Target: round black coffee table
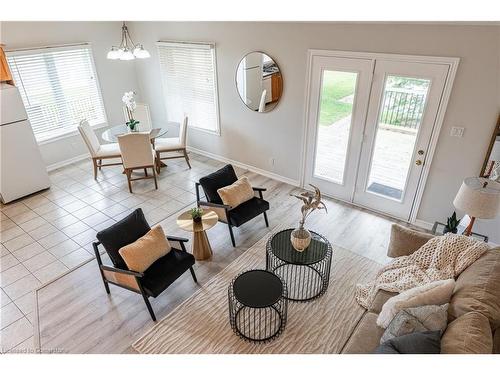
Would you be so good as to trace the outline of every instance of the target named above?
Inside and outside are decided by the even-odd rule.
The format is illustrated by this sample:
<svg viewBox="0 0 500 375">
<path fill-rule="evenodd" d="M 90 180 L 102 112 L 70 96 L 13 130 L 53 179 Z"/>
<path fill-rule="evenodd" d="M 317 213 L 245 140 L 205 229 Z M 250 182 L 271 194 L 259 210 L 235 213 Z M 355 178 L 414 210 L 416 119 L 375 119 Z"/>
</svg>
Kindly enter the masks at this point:
<svg viewBox="0 0 500 375">
<path fill-rule="evenodd" d="M 308 301 L 316 298 L 322 295 L 328 289 L 331 264 L 333 250 L 331 245 L 327 239 L 318 233 L 311 231 L 312 239 L 309 247 L 302 252 L 296 251 L 293 247 L 290 240 L 290 235 L 293 229 L 287 229 L 279 232 L 269 239 L 266 246 L 266 269 L 276 274 L 282 278 L 287 286 L 288 290 L 288 299 L 294 301 Z"/>
<path fill-rule="evenodd" d="M 230 284 L 228 290 L 229 311 L 230 323 L 233 330 L 236 334 L 245 339 L 251 341 L 262 342 L 274 339 L 282 332 L 285 327 L 287 318 L 287 291 L 286 286 L 278 276 L 266 270 L 249 270 L 238 275 Z"/>
</svg>

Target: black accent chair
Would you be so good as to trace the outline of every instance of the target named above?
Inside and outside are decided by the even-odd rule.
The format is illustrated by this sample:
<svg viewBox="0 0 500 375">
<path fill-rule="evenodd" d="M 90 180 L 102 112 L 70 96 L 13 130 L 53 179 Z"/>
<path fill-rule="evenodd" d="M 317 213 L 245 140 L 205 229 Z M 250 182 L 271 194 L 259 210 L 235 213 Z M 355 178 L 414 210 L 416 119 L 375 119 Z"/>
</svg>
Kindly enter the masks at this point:
<svg viewBox="0 0 500 375">
<path fill-rule="evenodd" d="M 124 260 L 119 253 L 119 249 L 135 241 L 147 233 L 151 229 L 144 216 L 142 209 L 138 208 L 125 218 L 108 228 L 98 232 L 96 236 L 98 241 L 93 243 L 95 254 L 99 267 L 106 292 L 110 294 L 109 283 L 132 291 L 141 294 L 144 300 L 153 321 L 157 321 L 148 298 L 151 297 L 155 298 L 160 294 L 185 272 L 189 269 L 194 280 L 197 284 L 197 279 L 192 267 L 196 261 L 193 255 L 187 252 L 184 244 L 188 239 L 170 236 L 166 236 L 172 246 L 172 250 L 168 254 L 157 260 L 143 273 L 128 270 Z M 98 247 L 101 243 L 113 263 L 113 267 L 103 264 Z M 174 242 L 179 243 L 180 249 L 174 248 Z"/>
<path fill-rule="evenodd" d="M 215 211 L 219 217 L 219 221 L 227 224 L 229 229 L 232 245 L 236 246 L 232 227 L 238 227 L 261 214 L 264 216 L 266 227 L 269 226 L 268 220 L 266 212 L 269 208 L 269 202 L 263 199 L 263 192 L 267 190 L 265 188 L 253 187 L 253 190 L 258 193 L 258 198 L 257 196 L 241 204 L 234 208 L 228 205 L 224 205 L 217 191 L 220 188 L 231 185 L 238 179 L 232 165 L 228 164 L 222 168 L 200 179 L 196 184 L 195 182 L 197 202 L 198 207 L 206 208 Z M 201 186 L 206 197 L 206 201 L 200 200 L 200 194 L 199 187 Z"/>
</svg>

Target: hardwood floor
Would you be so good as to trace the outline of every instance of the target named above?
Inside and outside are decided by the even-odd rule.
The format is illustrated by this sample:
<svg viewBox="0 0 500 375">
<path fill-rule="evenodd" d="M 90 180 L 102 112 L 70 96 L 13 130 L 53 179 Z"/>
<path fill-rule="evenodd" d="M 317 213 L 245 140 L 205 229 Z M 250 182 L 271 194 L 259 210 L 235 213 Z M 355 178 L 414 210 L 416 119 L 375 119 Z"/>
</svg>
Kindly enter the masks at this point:
<svg viewBox="0 0 500 375">
<path fill-rule="evenodd" d="M 141 296 L 126 290 L 112 286 L 110 295 L 106 295 L 95 259 L 38 288 L 35 293 L 36 308 L 34 320 L 35 342 L 42 352 L 85 353 L 123 353 L 134 352 L 129 345 L 156 324 L 151 320 Z M 262 186 L 268 189 L 263 195 L 270 203 L 269 219 L 270 227 L 266 228 L 263 217 L 259 217 L 234 230 L 237 247 L 232 247 L 227 227 L 221 222 L 207 232 L 214 254 L 212 261 L 198 261 L 194 267 L 200 284 L 194 283 L 189 273 L 185 274 L 156 299 L 150 301 L 159 321 L 208 281 L 212 277 L 243 253 L 260 239 L 270 233 L 275 226 L 282 224 L 292 227 L 297 226 L 300 210 L 300 202 L 289 194 L 301 190 L 290 185 L 253 173 L 237 169 L 238 174 L 246 174 L 254 186 Z M 314 212 L 308 220 L 307 227 L 324 235 L 333 243 L 381 263 L 387 262 L 386 251 L 392 220 L 325 198 L 328 214 L 323 211 Z M 169 174 L 170 189 L 176 189 L 176 185 L 188 190 L 201 172 L 219 167 L 221 163 L 193 154 L 193 170 L 188 172 L 193 179 L 186 179 L 183 171 L 181 178 L 174 173 Z M 190 233 L 182 231 L 176 224 L 177 215 L 192 205 L 191 199 L 184 199 L 186 205 L 159 221 L 167 234 L 190 238 Z M 184 198 L 179 196 L 175 198 L 181 202 Z M 105 255 L 104 262 L 110 263 Z"/>
</svg>

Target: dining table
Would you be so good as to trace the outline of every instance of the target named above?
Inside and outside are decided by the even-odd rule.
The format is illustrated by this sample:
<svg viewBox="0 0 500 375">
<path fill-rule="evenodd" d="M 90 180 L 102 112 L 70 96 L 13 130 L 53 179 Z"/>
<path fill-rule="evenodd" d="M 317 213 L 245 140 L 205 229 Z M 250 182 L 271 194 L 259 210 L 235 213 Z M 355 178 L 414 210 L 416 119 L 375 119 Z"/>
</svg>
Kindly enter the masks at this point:
<svg viewBox="0 0 500 375">
<path fill-rule="evenodd" d="M 101 136 L 103 140 L 113 143 L 118 141 L 118 136 L 126 134 L 131 132 L 127 125 L 123 124 L 115 125 L 103 132 Z M 139 123 L 139 128 L 137 131 L 141 132 L 146 131 L 150 131 L 150 138 L 154 145 L 154 139 L 161 137 L 167 134 L 169 126 L 178 126 L 178 123 L 168 123 L 165 125 L 156 125 L 151 128 L 153 129 L 142 130 Z"/>
</svg>

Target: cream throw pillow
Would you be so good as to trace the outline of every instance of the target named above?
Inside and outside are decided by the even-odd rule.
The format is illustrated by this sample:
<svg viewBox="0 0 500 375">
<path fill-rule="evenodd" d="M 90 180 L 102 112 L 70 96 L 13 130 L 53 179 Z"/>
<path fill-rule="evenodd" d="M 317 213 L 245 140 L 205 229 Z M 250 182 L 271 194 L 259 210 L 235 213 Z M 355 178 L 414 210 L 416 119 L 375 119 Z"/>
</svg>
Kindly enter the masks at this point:
<svg viewBox="0 0 500 375">
<path fill-rule="evenodd" d="M 398 312 L 406 308 L 428 305 L 441 305 L 449 303 L 455 286 L 455 280 L 451 279 L 441 280 L 433 282 L 407 290 L 391 298 L 384 304 L 380 313 L 377 319 L 377 325 L 383 328 L 387 328 L 390 323 Z"/>
<path fill-rule="evenodd" d="M 159 225 L 154 227 L 142 237 L 130 244 L 123 247 L 118 251 L 124 260 L 130 271 L 143 272 L 149 268 L 155 261 L 169 253 L 171 251 L 171 247 L 167 239 L 161 226 Z"/>
<path fill-rule="evenodd" d="M 254 194 L 252 187 L 247 177 L 243 176 L 231 185 L 218 189 L 217 191 L 222 200 L 223 204 L 231 206 L 233 208 L 253 198 Z"/>
</svg>

